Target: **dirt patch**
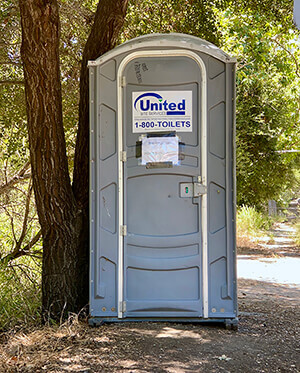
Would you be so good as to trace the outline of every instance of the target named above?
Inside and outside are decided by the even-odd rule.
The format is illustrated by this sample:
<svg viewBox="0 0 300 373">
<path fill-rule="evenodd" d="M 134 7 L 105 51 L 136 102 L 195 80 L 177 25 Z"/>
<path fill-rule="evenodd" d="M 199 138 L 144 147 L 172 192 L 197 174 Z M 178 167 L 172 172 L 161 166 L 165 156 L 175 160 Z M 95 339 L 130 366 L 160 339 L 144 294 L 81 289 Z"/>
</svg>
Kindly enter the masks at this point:
<svg viewBox="0 0 300 373">
<path fill-rule="evenodd" d="M 299 336 L 300 304 L 299 289 L 255 281 L 239 280 L 239 300 L 240 320 L 238 332 L 228 331 L 219 325 L 215 326 L 163 322 L 155 323 L 144 322 L 134 323 L 107 324 L 97 328 L 91 328 L 86 323 L 74 321 L 59 327 L 47 327 L 15 333 L 3 334 L 0 349 L 0 372 L 141 372 L 300 372 L 299 358 L 300 354 Z"/>
<path fill-rule="evenodd" d="M 286 286 L 258 281 L 240 279 L 238 292 L 239 306 L 239 328 L 238 332 L 225 330 L 221 325 L 157 322 L 124 323 L 106 324 L 96 328 L 89 327 L 86 322 L 79 322 L 76 318 L 59 327 L 44 327 L 16 332 L 12 330 L 6 333 L 0 334 L 0 373 L 31 372 L 90 372 L 237 372 L 300 372 L 300 288 Z M 239 248 L 237 253 L 257 256 L 300 256 L 300 248 L 292 243 L 290 226 L 278 225 L 272 235 L 272 241 L 268 238 L 260 242 Z"/>
</svg>

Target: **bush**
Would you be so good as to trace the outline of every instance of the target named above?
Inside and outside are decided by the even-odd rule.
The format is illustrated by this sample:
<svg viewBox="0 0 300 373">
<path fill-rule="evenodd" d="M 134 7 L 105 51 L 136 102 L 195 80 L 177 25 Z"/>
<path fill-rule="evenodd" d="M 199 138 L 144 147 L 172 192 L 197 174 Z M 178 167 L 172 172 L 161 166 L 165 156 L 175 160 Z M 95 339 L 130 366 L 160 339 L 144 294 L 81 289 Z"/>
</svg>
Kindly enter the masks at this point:
<svg viewBox="0 0 300 373">
<path fill-rule="evenodd" d="M 269 217 L 258 211 L 253 207 L 243 206 L 237 210 L 237 236 L 255 236 L 259 235 L 263 231 L 269 229 L 272 225 L 272 221 Z"/>
<path fill-rule="evenodd" d="M 298 221 L 295 226 L 296 231 L 295 234 L 295 242 L 297 246 L 300 246 L 300 221 Z"/>
<path fill-rule="evenodd" d="M 3 265 L 0 268 L 0 330 L 5 330 L 11 327 L 19 326 L 26 327 L 31 325 L 40 323 L 41 295 L 41 276 L 40 263 L 29 257 L 24 257 L 13 261 L 7 265 Z"/>
</svg>

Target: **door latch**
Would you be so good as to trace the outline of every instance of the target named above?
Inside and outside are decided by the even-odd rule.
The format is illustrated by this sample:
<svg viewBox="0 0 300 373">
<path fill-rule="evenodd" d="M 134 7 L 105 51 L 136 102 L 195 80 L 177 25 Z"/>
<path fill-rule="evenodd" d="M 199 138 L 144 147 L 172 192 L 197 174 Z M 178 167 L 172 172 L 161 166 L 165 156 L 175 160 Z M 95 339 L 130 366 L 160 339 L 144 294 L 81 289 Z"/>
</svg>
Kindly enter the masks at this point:
<svg viewBox="0 0 300 373">
<path fill-rule="evenodd" d="M 189 198 L 198 197 L 202 195 L 207 193 L 207 187 L 204 185 L 200 183 L 196 182 L 192 183 L 180 183 L 180 197 L 185 198 Z"/>
<path fill-rule="evenodd" d="M 193 187 L 194 197 L 198 197 L 202 195 L 207 193 L 207 187 L 204 185 L 200 183 L 195 182 L 194 184 L 193 182 Z"/>
</svg>

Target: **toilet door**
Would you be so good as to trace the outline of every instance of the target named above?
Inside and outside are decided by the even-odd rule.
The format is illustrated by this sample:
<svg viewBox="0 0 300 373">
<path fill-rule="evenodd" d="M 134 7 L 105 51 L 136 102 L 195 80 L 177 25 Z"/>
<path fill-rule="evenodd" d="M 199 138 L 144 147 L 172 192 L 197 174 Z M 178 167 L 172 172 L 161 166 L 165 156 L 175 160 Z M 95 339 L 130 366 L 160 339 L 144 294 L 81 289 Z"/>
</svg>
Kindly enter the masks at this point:
<svg viewBox="0 0 300 373">
<path fill-rule="evenodd" d="M 203 212 L 202 205 L 206 190 L 203 180 L 203 153 L 202 128 L 204 127 L 201 103 L 203 74 L 198 63 L 183 52 L 181 55 L 161 56 L 147 56 L 142 53 L 128 62 L 122 74 L 123 83 L 122 94 L 122 140 L 120 156 L 120 164 L 123 181 L 122 190 L 122 246 L 119 275 L 119 284 L 122 288 L 119 298 L 119 317 L 148 317 L 152 318 L 201 317 L 203 313 L 203 252 L 202 222 Z"/>
</svg>

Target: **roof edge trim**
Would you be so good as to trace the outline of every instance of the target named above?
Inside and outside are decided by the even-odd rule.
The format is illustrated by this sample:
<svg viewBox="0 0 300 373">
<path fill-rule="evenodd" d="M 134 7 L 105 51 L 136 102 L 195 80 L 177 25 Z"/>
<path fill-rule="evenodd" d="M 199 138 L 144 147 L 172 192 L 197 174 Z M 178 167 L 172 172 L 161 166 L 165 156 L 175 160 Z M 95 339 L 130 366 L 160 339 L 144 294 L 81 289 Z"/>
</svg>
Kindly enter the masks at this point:
<svg viewBox="0 0 300 373">
<path fill-rule="evenodd" d="M 236 58 L 232 57 L 213 44 L 207 41 L 191 35 L 176 33 L 171 33 L 167 34 L 151 34 L 145 35 L 132 39 L 121 44 L 92 61 L 88 61 L 88 67 L 94 67 L 100 65 L 117 56 L 123 53 L 136 51 L 145 48 L 152 48 L 158 49 L 162 48 L 179 49 L 185 49 L 202 52 L 226 63 L 236 63 Z"/>
</svg>

